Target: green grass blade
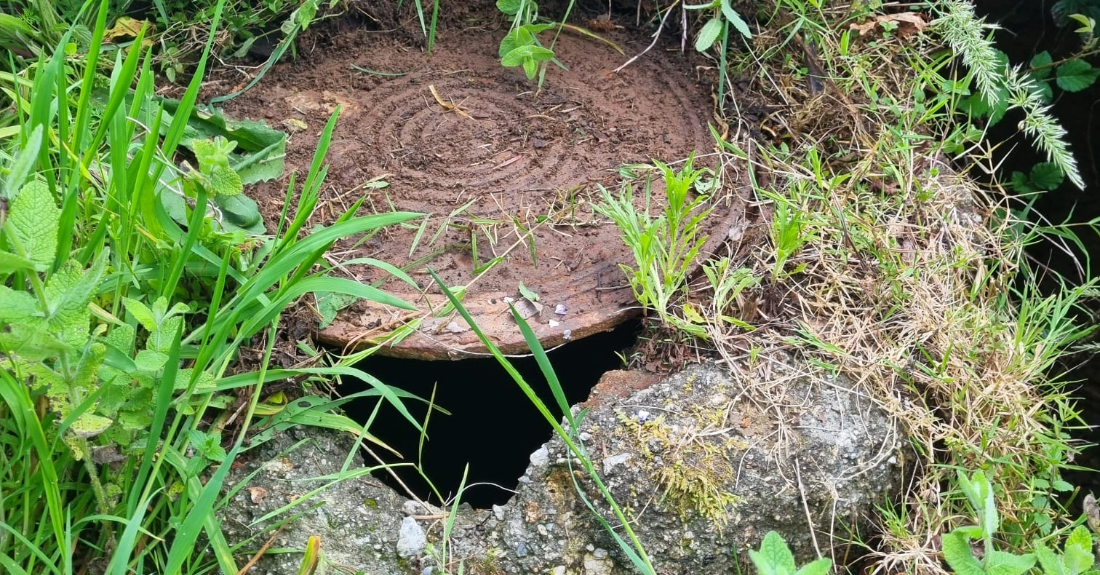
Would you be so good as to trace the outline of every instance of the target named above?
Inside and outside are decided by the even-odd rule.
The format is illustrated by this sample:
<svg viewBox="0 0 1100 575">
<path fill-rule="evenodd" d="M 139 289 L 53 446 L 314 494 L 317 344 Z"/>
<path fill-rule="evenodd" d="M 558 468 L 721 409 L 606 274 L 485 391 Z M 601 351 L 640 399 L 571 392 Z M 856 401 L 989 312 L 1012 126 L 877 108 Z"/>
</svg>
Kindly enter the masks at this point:
<svg viewBox="0 0 1100 575">
<path fill-rule="evenodd" d="M 180 575 L 183 563 L 190 558 L 194 552 L 194 546 L 202 530 L 208 516 L 212 514 L 215 501 L 227 476 L 232 464 L 240 450 L 239 442 L 232 449 L 202 489 L 201 493 L 177 530 L 169 551 L 163 575 Z"/>
<path fill-rule="evenodd" d="M 38 463 L 43 481 L 42 489 L 45 493 L 49 515 L 49 523 L 58 544 L 64 540 L 64 517 L 62 509 L 62 500 L 58 483 L 58 477 L 54 464 L 55 455 L 47 439 L 32 401 L 25 386 L 14 378 L 7 370 L 0 370 L 0 398 L 8 405 L 9 416 L 16 420 L 23 433 L 29 436 L 38 456 Z"/>
<path fill-rule="evenodd" d="M 512 315 L 517 324 L 543 375 L 547 382 L 558 405 L 569 424 L 571 429 L 576 425 L 565 393 L 544 349 L 528 323 L 523 319 L 513 305 L 509 304 Z"/>
</svg>

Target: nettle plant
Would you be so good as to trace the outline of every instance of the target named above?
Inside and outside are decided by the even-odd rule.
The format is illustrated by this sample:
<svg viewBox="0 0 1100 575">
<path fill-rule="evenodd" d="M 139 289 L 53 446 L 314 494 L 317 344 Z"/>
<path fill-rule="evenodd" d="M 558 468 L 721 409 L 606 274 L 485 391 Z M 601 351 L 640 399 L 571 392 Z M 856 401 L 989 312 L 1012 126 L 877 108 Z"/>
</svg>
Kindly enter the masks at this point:
<svg viewBox="0 0 1100 575">
<path fill-rule="evenodd" d="M 1000 526 L 1000 518 L 996 506 L 992 485 L 981 470 L 968 477 L 959 470 L 958 481 L 960 488 L 974 512 L 978 524 L 960 527 L 943 536 L 942 545 L 944 558 L 953 571 L 960 575 L 1021 575 L 1031 570 L 1038 563 L 1044 575 L 1100 575 L 1100 570 L 1094 569 L 1095 561 L 1092 535 L 1088 528 L 1082 525 L 1075 528 L 1067 538 L 1061 552 L 1049 548 L 1040 541 L 1033 541 L 1033 552 L 1020 554 L 997 549 L 995 543 L 995 537 Z M 980 552 L 975 553 L 972 541 L 980 542 Z"/>
</svg>

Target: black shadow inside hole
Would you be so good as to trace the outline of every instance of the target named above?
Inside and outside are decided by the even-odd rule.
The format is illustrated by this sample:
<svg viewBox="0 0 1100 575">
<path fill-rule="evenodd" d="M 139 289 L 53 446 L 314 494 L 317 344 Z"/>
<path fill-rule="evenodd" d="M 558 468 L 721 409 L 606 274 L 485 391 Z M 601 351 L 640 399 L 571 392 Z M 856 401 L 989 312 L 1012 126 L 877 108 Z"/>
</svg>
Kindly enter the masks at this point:
<svg viewBox="0 0 1100 575">
<path fill-rule="evenodd" d="M 461 501 L 480 509 L 507 502 L 529 463 L 529 456 L 552 436 L 552 428 L 499 363 L 491 357 L 453 361 L 422 361 L 373 356 L 356 366 L 387 384 L 428 399 L 436 386 L 435 403 L 452 414 L 447 416 L 435 410 L 430 417 L 422 453 L 423 471 L 445 499 L 455 496 L 467 462 L 470 468 Z M 635 342 L 641 329 L 640 320 L 629 321 L 613 330 L 569 343 L 548 353 L 570 406 L 585 400 L 603 373 L 622 367 L 621 357 Z M 403 459 L 375 446 L 371 449 L 387 463 L 417 463 L 419 432 L 392 406 L 384 402 L 368 431 L 403 455 Z M 555 415 L 560 411 L 533 357 L 511 358 L 512 363 Z M 422 499 L 440 503 L 439 499 L 413 466 L 393 468 L 400 480 Z M 377 403 L 377 398 L 362 398 L 344 404 L 346 414 L 360 423 L 366 423 Z M 426 403 L 406 400 L 406 406 L 417 421 L 423 422 L 427 409 Z M 406 492 L 387 470 L 379 470 L 373 476 L 400 492 Z M 346 378 L 340 392 L 346 395 L 366 389 L 366 383 Z"/>
</svg>

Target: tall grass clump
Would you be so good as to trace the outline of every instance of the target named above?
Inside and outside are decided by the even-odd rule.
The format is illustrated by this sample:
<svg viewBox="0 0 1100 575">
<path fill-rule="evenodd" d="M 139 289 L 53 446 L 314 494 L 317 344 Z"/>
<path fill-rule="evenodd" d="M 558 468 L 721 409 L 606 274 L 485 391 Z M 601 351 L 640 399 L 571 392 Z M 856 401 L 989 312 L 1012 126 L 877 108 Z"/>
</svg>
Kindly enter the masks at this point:
<svg viewBox="0 0 1100 575">
<path fill-rule="evenodd" d="M 274 235 L 255 235 L 227 225 L 214 204 L 214 193 L 237 176 L 234 170 L 191 169 L 178 160 L 212 45 L 210 40 L 180 101 L 167 102 L 155 96 L 151 50 L 144 48 L 144 29 L 130 44 L 113 46 L 105 40 L 109 1 L 85 3 L 78 18 L 92 22 L 85 39 L 73 25 L 42 53 L 5 52 L 9 70 L 0 74 L 0 90 L 12 103 L 0 119 L 3 208 L 0 212 L 0 516 L 0 571 L 14 574 L 99 572 L 108 574 L 238 572 L 238 567 L 213 512 L 224 503 L 220 491 L 233 462 L 246 449 L 245 436 L 255 420 L 275 416 L 280 406 L 260 406 L 265 382 L 291 377 L 328 378 L 347 372 L 347 368 L 272 369 L 270 363 L 280 314 L 306 292 L 344 293 L 407 309 L 412 306 L 372 287 L 322 274 L 317 266 L 334 241 L 413 219 L 417 214 L 397 213 L 356 217 L 356 204 L 333 225 L 301 234 L 325 180 L 323 161 L 337 118 L 335 113 L 326 126 L 312 166 L 299 187 L 291 177 L 284 214 Z M 237 354 L 244 344 L 260 346 L 263 358 L 243 368 Z M 407 414 L 398 394 L 374 380 L 378 394 Z M 184 209 L 178 222 L 166 208 L 174 198 Z M 219 26 L 223 1 L 218 3 L 212 26 Z"/>
</svg>

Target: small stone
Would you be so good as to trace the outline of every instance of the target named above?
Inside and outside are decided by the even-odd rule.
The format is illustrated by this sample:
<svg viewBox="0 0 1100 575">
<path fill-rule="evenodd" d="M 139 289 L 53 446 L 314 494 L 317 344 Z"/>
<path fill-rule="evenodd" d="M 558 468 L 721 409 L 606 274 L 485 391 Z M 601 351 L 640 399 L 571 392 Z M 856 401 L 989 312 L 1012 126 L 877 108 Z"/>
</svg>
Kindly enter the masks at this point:
<svg viewBox="0 0 1100 575">
<path fill-rule="evenodd" d="M 561 324 L 558 321 L 554 320 L 548 320 L 548 325 L 553 328 L 553 327 L 557 327 Z"/>
<path fill-rule="evenodd" d="M 546 446 L 544 445 L 530 455 L 530 462 L 532 467 L 541 467 L 546 466 L 549 462 L 549 452 Z"/>
<path fill-rule="evenodd" d="M 517 544 L 515 551 L 517 557 L 527 557 L 527 550 L 526 545 L 522 542 Z"/>
<path fill-rule="evenodd" d="M 540 536 L 546 537 L 547 535 L 547 531 L 546 527 L 540 524 L 536 526 L 536 530 Z"/>
<path fill-rule="evenodd" d="M 572 334 L 570 329 L 567 329 L 563 331 L 563 339 L 568 340 L 572 339 Z"/>
<path fill-rule="evenodd" d="M 630 458 L 630 453 L 622 453 L 605 458 L 603 462 L 604 473 L 609 475 L 614 468 L 627 462 Z"/>
<path fill-rule="evenodd" d="M 505 517 L 505 510 L 503 506 L 497 505 L 493 505 L 492 510 L 494 517 L 499 521 L 503 521 Z"/>
<path fill-rule="evenodd" d="M 418 555 L 423 552 L 427 545 L 427 541 L 425 532 L 416 521 L 416 520 L 410 517 L 405 517 L 402 521 L 399 530 L 398 539 L 396 545 L 396 550 L 399 557 L 406 558 L 410 558 Z"/>
<path fill-rule="evenodd" d="M 598 548 L 593 551 L 593 556 L 598 559 L 602 559 L 608 557 L 608 551 L 602 548 Z"/>
<path fill-rule="evenodd" d="M 551 575 L 566 575 L 566 567 L 562 565 L 553 567 L 551 571 Z"/>
<path fill-rule="evenodd" d="M 564 315 L 567 313 L 566 306 L 563 304 L 558 303 L 555 307 L 555 314 L 560 315 Z"/>
<path fill-rule="evenodd" d="M 541 149 L 547 146 L 547 141 L 537 138 L 532 140 L 532 147 L 536 149 Z"/>
</svg>

